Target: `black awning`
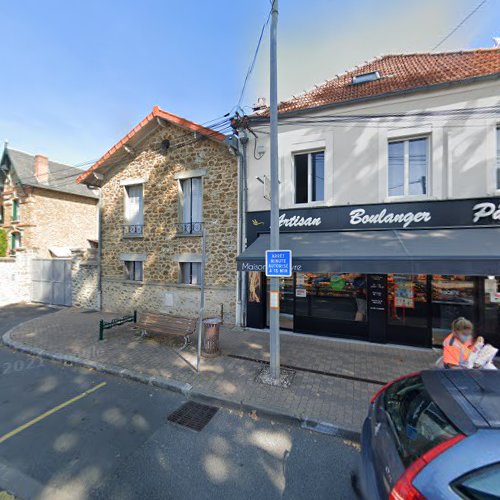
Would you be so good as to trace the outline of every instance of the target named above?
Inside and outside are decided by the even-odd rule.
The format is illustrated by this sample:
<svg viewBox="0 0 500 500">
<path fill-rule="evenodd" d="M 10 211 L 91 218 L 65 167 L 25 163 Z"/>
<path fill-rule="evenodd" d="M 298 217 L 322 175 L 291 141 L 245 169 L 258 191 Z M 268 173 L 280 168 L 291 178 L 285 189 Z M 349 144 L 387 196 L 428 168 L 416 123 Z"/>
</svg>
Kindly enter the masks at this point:
<svg viewBox="0 0 500 500">
<path fill-rule="evenodd" d="M 479 228 L 473 229 L 397 230 L 328 232 L 280 233 L 280 248 L 292 250 L 294 271 L 327 272 L 339 273 L 354 272 L 373 274 L 401 273 L 408 274 L 458 274 L 484 276 L 489 275 L 500 275 L 500 228 Z M 265 250 L 269 249 L 269 234 L 261 234 L 237 259 L 239 271 L 264 271 L 264 262 Z"/>
</svg>

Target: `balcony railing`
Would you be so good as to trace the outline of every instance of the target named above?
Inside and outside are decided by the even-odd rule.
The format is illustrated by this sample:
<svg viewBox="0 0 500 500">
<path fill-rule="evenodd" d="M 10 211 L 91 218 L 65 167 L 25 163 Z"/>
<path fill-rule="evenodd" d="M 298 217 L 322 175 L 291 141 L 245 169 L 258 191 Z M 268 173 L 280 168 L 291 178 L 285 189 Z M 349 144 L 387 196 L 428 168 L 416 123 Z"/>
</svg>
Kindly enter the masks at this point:
<svg viewBox="0 0 500 500">
<path fill-rule="evenodd" d="M 190 235 L 201 236 L 203 229 L 203 222 L 189 222 L 187 223 L 178 223 L 176 226 L 176 231 L 177 235 Z"/>
<path fill-rule="evenodd" d="M 144 225 L 134 224 L 132 225 L 123 225 L 122 228 L 122 234 L 124 238 L 139 238 L 143 237 L 143 235 Z"/>
</svg>

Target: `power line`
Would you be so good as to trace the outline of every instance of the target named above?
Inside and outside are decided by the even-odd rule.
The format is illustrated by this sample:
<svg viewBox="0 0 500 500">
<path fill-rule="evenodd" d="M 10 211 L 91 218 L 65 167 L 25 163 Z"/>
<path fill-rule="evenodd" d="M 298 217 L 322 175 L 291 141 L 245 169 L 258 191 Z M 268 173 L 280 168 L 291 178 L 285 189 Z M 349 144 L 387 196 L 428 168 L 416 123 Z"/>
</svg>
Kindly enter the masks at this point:
<svg viewBox="0 0 500 500">
<path fill-rule="evenodd" d="M 271 16 L 272 12 L 272 8 L 274 4 L 274 0 L 271 4 L 271 8 L 269 12 L 266 20 L 262 27 L 258 41 L 253 58 L 249 67 L 246 74 L 243 85 L 238 102 L 236 107 L 240 107 L 241 103 L 243 99 L 247 84 L 255 66 L 261 44 L 265 30 L 269 23 Z"/>
<path fill-rule="evenodd" d="M 460 23 L 447 35 L 437 44 L 431 49 L 431 52 L 433 52 L 452 36 L 455 32 L 463 26 L 467 20 L 475 14 L 483 5 L 487 3 L 488 0 L 482 0 Z"/>
</svg>

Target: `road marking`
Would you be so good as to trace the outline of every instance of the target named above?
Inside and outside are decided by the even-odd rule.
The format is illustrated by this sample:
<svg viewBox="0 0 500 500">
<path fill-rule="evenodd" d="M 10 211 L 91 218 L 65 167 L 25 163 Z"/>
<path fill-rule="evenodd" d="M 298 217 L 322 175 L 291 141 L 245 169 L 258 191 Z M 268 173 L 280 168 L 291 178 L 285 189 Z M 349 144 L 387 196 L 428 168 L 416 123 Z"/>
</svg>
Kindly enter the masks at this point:
<svg viewBox="0 0 500 500">
<path fill-rule="evenodd" d="M 30 421 L 24 424 L 4 435 L 0 437 L 0 444 L 24 430 L 30 427 L 39 422 L 47 417 L 72 404 L 76 402 L 90 394 L 107 385 L 107 382 L 103 382 L 99 384 L 75 397 L 63 403 L 40 415 L 36 417 Z"/>
</svg>

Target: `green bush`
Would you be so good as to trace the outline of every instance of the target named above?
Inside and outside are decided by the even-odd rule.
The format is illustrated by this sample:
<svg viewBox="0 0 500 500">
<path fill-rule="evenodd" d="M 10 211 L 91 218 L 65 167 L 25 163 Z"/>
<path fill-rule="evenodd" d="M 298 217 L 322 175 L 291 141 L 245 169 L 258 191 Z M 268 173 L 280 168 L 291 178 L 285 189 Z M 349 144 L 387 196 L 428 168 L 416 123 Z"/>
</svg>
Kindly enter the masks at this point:
<svg viewBox="0 0 500 500">
<path fill-rule="evenodd" d="M 5 257 L 7 253 L 8 241 L 6 232 L 2 229 L 0 229 L 0 257 Z"/>
</svg>

